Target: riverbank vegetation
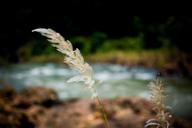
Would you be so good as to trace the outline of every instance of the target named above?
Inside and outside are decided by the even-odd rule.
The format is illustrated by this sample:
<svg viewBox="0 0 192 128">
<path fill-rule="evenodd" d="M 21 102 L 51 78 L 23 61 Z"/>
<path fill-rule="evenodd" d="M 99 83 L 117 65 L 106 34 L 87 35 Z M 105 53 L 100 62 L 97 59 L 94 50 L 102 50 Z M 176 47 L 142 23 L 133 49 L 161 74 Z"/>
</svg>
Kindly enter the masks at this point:
<svg viewBox="0 0 192 128">
<path fill-rule="evenodd" d="M 173 75 L 177 74 L 181 74 L 185 76 L 192 76 L 192 62 L 189 60 L 192 60 L 192 54 L 182 51 L 173 45 L 170 44 L 169 40 L 161 39 L 161 47 L 155 48 L 145 48 L 146 43 L 144 40 L 143 33 L 136 37 L 132 37 L 110 38 L 104 33 L 100 32 L 96 32 L 89 36 L 77 36 L 69 38 L 74 45 L 74 48 L 79 48 L 82 52 L 83 56 L 85 56 L 86 61 L 97 63 L 107 63 L 120 64 L 130 66 L 142 66 L 150 68 L 154 68 L 160 70 L 165 74 L 169 74 Z M 35 63 L 43 63 L 48 62 L 63 63 L 63 56 L 56 52 L 55 49 L 48 45 L 48 42 L 44 38 L 34 34 L 34 36 L 37 36 L 36 39 L 31 40 L 17 49 L 15 53 L 14 59 L 9 56 L 0 56 L 0 64 L 6 64 L 14 61 L 17 63 L 26 63 L 30 62 Z"/>
</svg>

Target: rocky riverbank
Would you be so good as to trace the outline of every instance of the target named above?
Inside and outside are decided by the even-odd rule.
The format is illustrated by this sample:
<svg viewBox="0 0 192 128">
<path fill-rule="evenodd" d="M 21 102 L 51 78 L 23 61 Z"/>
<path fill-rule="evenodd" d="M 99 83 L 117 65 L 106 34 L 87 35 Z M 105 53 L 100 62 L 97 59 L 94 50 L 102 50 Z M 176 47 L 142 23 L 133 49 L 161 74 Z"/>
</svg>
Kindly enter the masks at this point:
<svg viewBox="0 0 192 128">
<path fill-rule="evenodd" d="M 143 67 L 156 69 L 164 76 L 177 76 L 192 77 L 192 54 L 187 54 L 183 52 L 171 50 L 170 51 L 166 50 L 143 50 L 145 51 L 135 52 L 137 51 L 129 52 L 125 52 L 117 51 L 119 52 L 100 53 L 88 56 L 87 59 L 88 60 L 91 62 L 100 63 L 119 64 L 131 67 L 143 66 Z"/>
<path fill-rule="evenodd" d="M 99 111 L 97 103 L 93 100 L 89 99 L 71 99 L 67 101 L 60 101 L 55 91 L 51 89 L 43 88 L 45 87 L 32 87 L 18 92 L 11 88 L 7 87 L 0 90 L 0 128 L 104 128 L 104 124 L 101 113 Z M 103 100 L 104 105 L 105 105 L 111 128 L 143 128 L 146 120 L 152 118 L 156 115 L 151 108 L 152 106 L 149 101 L 137 97 L 129 98 L 123 98 L 119 97 L 114 99 L 107 99 Z M 192 128 L 192 123 L 188 121 L 178 118 L 173 117 L 170 120 L 172 127 L 177 128 Z"/>
</svg>

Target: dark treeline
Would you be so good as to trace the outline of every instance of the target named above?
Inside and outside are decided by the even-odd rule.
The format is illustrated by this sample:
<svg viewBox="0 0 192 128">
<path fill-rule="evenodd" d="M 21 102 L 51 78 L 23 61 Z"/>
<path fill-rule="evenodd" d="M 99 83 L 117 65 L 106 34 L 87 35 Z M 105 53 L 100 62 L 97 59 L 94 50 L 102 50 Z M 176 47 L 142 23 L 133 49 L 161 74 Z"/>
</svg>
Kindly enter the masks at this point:
<svg viewBox="0 0 192 128">
<path fill-rule="evenodd" d="M 71 16 L 62 14 L 62 11 L 52 10 L 46 10 L 42 11 L 37 9 L 33 10 L 33 8 L 26 9 L 21 9 L 17 11 L 16 20 L 16 40 L 17 44 L 23 43 L 31 37 L 31 30 L 38 27 L 49 27 L 55 29 L 67 37 L 81 35 L 88 36 L 92 34 L 93 32 L 98 31 L 103 32 L 107 34 L 109 38 L 117 38 L 127 36 L 137 36 L 141 33 L 145 34 L 144 35 L 146 45 L 144 46 L 147 48 L 155 48 L 161 46 L 160 42 L 158 38 L 161 37 L 171 40 L 171 43 L 176 46 L 177 46 L 183 50 L 190 50 L 188 45 L 192 40 L 190 36 L 191 31 L 192 27 L 192 18 L 187 16 L 153 16 L 149 17 L 141 16 L 131 16 L 124 14 L 116 16 L 112 15 L 98 15 L 100 14 L 94 15 L 75 15 Z"/>
<path fill-rule="evenodd" d="M 40 27 L 52 28 L 59 32 L 67 38 L 78 36 L 91 36 L 95 32 L 101 32 L 106 34 L 108 38 L 115 38 L 117 39 L 123 37 L 136 37 L 142 34 L 144 38 L 144 48 L 149 49 L 158 48 L 166 44 L 162 44 L 162 42 L 166 42 L 168 40 L 169 43 L 168 46 L 173 46 L 178 48 L 183 51 L 190 52 L 190 44 L 192 41 L 191 35 L 192 25 L 192 16 L 131 16 L 125 13 L 115 14 L 104 14 L 97 12 L 99 13 L 82 14 L 77 11 L 88 6 L 94 10 L 101 10 L 107 9 L 106 3 L 101 1 L 89 3 L 72 0 L 68 2 L 66 6 L 62 8 L 52 8 L 48 7 L 42 8 L 41 6 L 37 7 L 18 7 L 15 13 L 16 19 L 15 23 L 16 27 L 15 31 L 16 37 L 14 42 L 6 42 L 10 40 L 2 39 L 3 43 L 6 41 L 0 49 L 0 56 L 7 56 L 13 59 L 16 50 L 30 40 L 32 40 L 37 37 L 31 32 L 32 29 Z M 12 38 L 8 32 L 3 32 L 1 37 Z M 74 12 L 73 15 L 67 15 L 66 10 L 71 11 L 75 8 L 76 15 Z M 73 5 L 73 8 L 71 8 L 67 5 Z"/>
</svg>

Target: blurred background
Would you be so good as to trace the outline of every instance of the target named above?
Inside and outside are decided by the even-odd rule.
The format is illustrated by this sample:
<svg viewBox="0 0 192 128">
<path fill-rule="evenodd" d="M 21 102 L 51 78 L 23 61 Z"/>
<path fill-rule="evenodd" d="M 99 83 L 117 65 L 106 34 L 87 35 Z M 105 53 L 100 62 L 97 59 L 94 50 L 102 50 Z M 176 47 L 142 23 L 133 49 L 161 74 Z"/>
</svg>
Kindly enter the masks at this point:
<svg viewBox="0 0 192 128">
<path fill-rule="evenodd" d="M 105 9 L 107 5 L 105 2 L 95 2 L 89 3 L 71 0 L 73 1 L 66 2 L 66 5 L 62 8 L 39 7 L 20 7 L 15 10 L 16 19 L 15 24 L 15 40 L 10 42 L 12 35 L 6 31 L 1 32 L 1 39 L 0 56 L 0 87 L 10 86 L 17 90 L 20 90 L 26 87 L 33 86 L 43 86 L 54 89 L 62 100 L 73 98 L 86 98 L 90 97 L 90 93 L 85 91 L 81 86 L 69 85 L 65 81 L 77 73 L 70 69 L 63 62 L 64 56 L 55 50 L 46 39 L 39 34 L 30 32 L 36 28 L 50 28 L 58 32 L 65 37 L 65 39 L 70 40 L 75 48 L 79 48 L 86 61 L 92 65 L 94 70 L 96 79 L 103 82 L 95 87 L 98 88 L 99 95 L 103 98 L 113 98 L 121 96 L 126 97 L 138 96 L 148 99 L 150 95 L 148 87 L 149 82 L 155 79 L 158 74 L 163 80 L 165 84 L 168 96 L 167 100 L 167 104 L 172 107 L 171 111 L 176 115 L 191 119 L 192 103 L 192 53 L 190 45 L 192 42 L 191 34 L 192 26 L 192 16 L 133 16 L 125 13 L 112 15 L 110 14 L 91 13 L 88 15 L 77 13 L 69 16 L 66 11 L 74 10 L 78 11 L 86 7 L 95 10 Z M 71 9 L 69 5 L 74 6 Z"/>
</svg>

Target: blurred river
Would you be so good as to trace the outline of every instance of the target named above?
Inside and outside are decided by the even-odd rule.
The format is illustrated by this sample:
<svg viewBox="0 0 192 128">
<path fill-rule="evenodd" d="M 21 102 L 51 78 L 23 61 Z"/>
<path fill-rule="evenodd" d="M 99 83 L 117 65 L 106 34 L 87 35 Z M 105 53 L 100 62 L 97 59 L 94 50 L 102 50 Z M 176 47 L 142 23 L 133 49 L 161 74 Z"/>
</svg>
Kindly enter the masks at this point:
<svg viewBox="0 0 192 128">
<path fill-rule="evenodd" d="M 59 98 L 63 100 L 70 98 L 89 98 L 91 94 L 83 88 L 83 85 L 78 83 L 69 84 L 65 82 L 77 73 L 64 65 L 64 64 L 61 65 L 57 64 L 47 63 L 45 64 L 23 64 L 13 65 L 5 67 L 0 67 L 0 87 L 10 85 L 18 90 L 22 89 L 28 86 L 44 86 L 50 88 L 52 88 L 58 92 Z M 112 98 L 120 96 L 127 97 L 132 96 L 136 96 L 143 97 L 149 99 L 150 95 L 148 86 L 149 82 L 156 78 L 157 70 L 142 68 L 144 67 L 139 67 L 131 68 L 118 65 L 104 64 L 92 64 L 94 71 L 94 78 L 103 82 L 97 85 L 96 85 L 99 95 L 104 98 Z M 192 114 L 190 114 L 192 111 L 192 80 L 177 77 L 171 78 L 163 78 L 166 88 L 166 93 L 168 94 L 167 103 L 171 108 L 172 112 L 177 115 L 192 119 Z"/>
</svg>

